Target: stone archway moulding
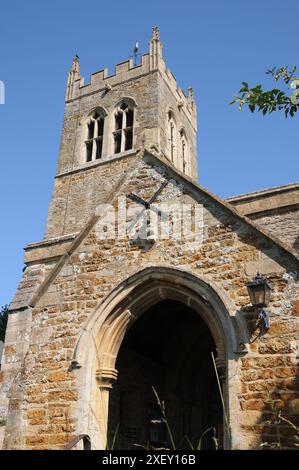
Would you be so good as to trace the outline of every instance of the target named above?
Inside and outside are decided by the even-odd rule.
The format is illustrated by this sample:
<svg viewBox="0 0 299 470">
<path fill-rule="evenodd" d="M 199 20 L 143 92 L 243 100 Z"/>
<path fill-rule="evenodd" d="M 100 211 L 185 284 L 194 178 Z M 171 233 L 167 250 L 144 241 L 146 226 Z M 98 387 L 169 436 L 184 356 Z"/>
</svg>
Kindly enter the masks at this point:
<svg viewBox="0 0 299 470">
<path fill-rule="evenodd" d="M 94 311 L 82 328 L 75 348 L 72 362 L 78 370 L 79 404 L 82 416 L 80 423 L 80 432 L 88 432 L 97 443 L 97 448 L 105 448 L 105 441 L 107 433 L 109 390 L 117 376 L 115 365 L 116 359 L 125 334 L 135 321 L 150 307 L 161 300 L 166 299 L 176 300 L 186 304 L 199 314 L 206 323 L 214 339 L 217 350 L 217 362 L 223 378 L 227 376 L 226 364 L 228 360 L 235 359 L 240 351 L 239 344 L 243 342 L 246 335 L 242 324 L 239 324 L 235 316 L 236 310 L 232 302 L 227 298 L 226 294 L 209 280 L 179 269 L 162 266 L 151 266 L 137 272 L 119 284 L 100 304 Z M 89 413 L 85 408 L 93 404 L 93 414 L 97 422 L 90 427 Z"/>
</svg>

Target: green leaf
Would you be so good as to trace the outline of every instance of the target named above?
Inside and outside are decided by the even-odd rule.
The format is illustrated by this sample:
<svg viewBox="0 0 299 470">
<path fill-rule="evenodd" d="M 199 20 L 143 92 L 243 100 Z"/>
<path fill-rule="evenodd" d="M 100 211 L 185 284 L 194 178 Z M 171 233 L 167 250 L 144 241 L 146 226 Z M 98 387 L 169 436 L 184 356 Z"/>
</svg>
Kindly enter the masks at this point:
<svg viewBox="0 0 299 470">
<path fill-rule="evenodd" d="M 0 341 L 3 341 L 4 343 L 6 329 L 7 325 L 8 317 L 8 307 L 7 305 L 3 307 L 2 308 L 0 312 Z"/>
</svg>

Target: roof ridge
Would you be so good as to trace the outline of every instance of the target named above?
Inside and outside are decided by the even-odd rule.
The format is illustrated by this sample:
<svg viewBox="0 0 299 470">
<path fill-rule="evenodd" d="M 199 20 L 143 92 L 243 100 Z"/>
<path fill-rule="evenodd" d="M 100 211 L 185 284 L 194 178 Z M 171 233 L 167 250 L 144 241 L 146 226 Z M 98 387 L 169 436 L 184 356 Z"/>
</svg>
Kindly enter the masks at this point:
<svg viewBox="0 0 299 470">
<path fill-rule="evenodd" d="M 268 188 L 264 188 L 259 190 L 251 191 L 232 196 L 230 196 L 223 198 L 227 201 L 231 201 L 233 202 L 239 199 L 248 198 L 258 197 L 260 196 L 267 195 L 267 193 L 273 193 L 273 194 L 286 191 L 291 191 L 294 189 L 299 189 L 299 182 L 294 182 L 283 185 L 275 186 Z"/>
</svg>

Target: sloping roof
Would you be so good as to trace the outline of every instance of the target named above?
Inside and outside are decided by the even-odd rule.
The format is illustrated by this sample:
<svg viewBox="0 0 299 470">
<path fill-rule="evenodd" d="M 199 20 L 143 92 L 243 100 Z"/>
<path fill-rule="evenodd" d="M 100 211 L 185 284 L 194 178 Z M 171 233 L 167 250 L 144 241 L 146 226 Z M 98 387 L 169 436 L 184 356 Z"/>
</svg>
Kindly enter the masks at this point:
<svg viewBox="0 0 299 470">
<path fill-rule="evenodd" d="M 237 208 L 240 213 L 254 218 L 289 211 L 298 211 L 299 207 L 299 182 L 275 187 L 247 193 L 224 199 Z"/>
<path fill-rule="evenodd" d="M 299 182 L 294 182 L 288 184 L 261 189 L 262 190 L 253 191 L 232 196 L 225 198 L 225 201 L 235 203 L 240 202 L 244 200 L 246 201 L 252 199 L 263 198 L 271 196 L 278 193 L 284 193 L 294 191 L 299 191 Z"/>
<path fill-rule="evenodd" d="M 287 244 L 285 244 L 278 238 L 269 233 L 269 232 L 247 217 L 243 215 L 229 203 L 225 200 L 221 198 L 210 192 L 198 183 L 193 180 L 177 169 L 169 162 L 155 154 L 148 152 L 149 156 L 155 159 L 166 168 L 167 168 L 173 173 L 178 176 L 194 189 L 206 195 L 210 199 L 223 208 L 231 214 L 258 232 L 281 249 L 287 254 L 297 261 L 299 260 L 298 252 L 289 247 Z"/>
</svg>

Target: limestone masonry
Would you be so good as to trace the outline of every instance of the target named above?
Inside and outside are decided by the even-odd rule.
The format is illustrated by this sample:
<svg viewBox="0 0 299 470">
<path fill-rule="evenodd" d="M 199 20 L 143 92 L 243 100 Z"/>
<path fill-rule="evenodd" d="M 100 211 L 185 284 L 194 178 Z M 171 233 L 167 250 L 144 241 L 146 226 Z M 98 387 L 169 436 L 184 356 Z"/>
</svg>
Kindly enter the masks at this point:
<svg viewBox="0 0 299 470">
<path fill-rule="evenodd" d="M 64 120 L 58 165 L 44 239 L 25 247 L 25 270 L 11 305 L 0 374 L 0 446 L 4 449 L 62 449 L 82 434 L 88 435 L 93 449 L 104 449 L 117 433 L 115 448 L 130 449 L 136 444 L 155 447 L 169 445 L 167 433 L 159 421 L 161 411 L 152 390 L 153 385 L 164 401 L 176 442 L 186 435 L 195 442 L 208 427 L 214 427 L 220 447 L 227 449 L 256 449 L 276 443 L 287 449 L 295 446 L 294 430 L 285 422 L 277 427 L 273 419 L 272 405 L 294 424 L 299 424 L 298 363 L 299 290 L 298 286 L 299 208 L 299 182 L 222 200 L 197 184 L 196 109 L 192 87 L 186 96 L 165 64 L 158 29 L 154 27 L 149 49 L 137 66 L 130 60 L 117 65 L 114 74 L 109 75 L 106 69 L 92 74 L 90 83 L 85 85 L 79 69 L 79 58 L 75 57 L 68 77 Z M 155 235 L 148 221 L 149 213 L 161 222 L 168 207 L 176 208 L 169 220 L 170 229 L 180 208 L 188 207 L 192 216 L 198 210 L 202 223 L 193 225 L 193 231 L 180 237 Z M 246 285 L 258 272 L 271 284 L 271 302 L 266 308 L 270 318 L 270 328 L 263 332 L 256 308 L 251 305 Z M 137 215 L 135 235 L 112 231 L 122 204 Z M 226 408 L 223 414 L 212 357 L 213 352 Z M 212 448 L 212 438 L 207 434 L 203 447 Z M 140 236 L 144 222 L 147 235 Z M 134 225 L 134 215 L 127 222 Z"/>
</svg>

